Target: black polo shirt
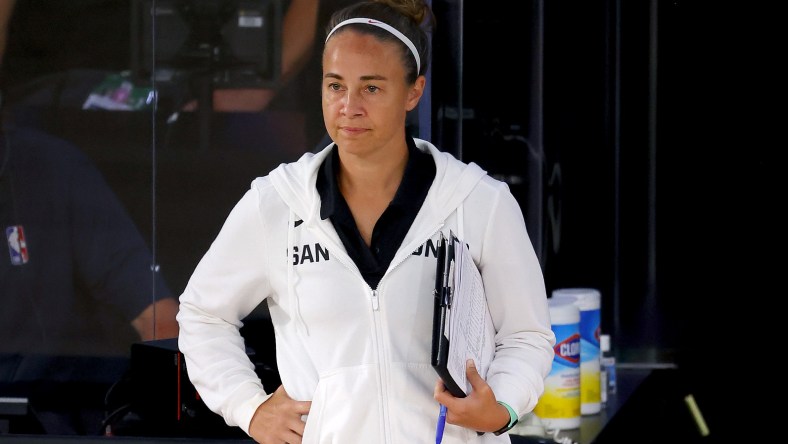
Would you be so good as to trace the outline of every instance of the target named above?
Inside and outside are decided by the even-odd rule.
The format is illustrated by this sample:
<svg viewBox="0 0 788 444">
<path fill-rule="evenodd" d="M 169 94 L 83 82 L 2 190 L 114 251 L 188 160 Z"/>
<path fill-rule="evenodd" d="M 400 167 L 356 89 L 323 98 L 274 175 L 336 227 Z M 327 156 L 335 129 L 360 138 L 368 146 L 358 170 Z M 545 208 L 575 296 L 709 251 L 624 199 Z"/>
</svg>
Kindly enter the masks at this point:
<svg viewBox="0 0 788 444">
<path fill-rule="evenodd" d="M 19 128 L 0 134 L 0 227 L 6 234 L 6 246 L 0 248 L 0 353 L 10 353 L 95 356 L 107 354 L 126 356 L 130 345 L 140 339 L 129 323 L 151 303 L 154 293 L 158 299 L 173 295 L 158 274 L 151 280 L 151 252 L 126 210 L 89 157 L 72 144 L 36 130 Z M 23 233 L 26 242 L 24 255 L 12 254 L 9 230 Z"/>
<path fill-rule="evenodd" d="M 371 241 L 371 246 L 367 247 L 357 227 L 351 212 L 339 189 L 337 178 L 339 167 L 339 156 L 336 144 L 331 154 L 327 157 L 318 173 L 316 185 L 321 199 L 321 219 L 330 218 L 346 250 L 371 288 L 376 288 L 408 231 L 424 201 L 436 174 L 435 164 L 431 155 L 416 148 L 415 143 L 411 137 L 407 137 L 409 155 L 402 180 L 393 199 L 374 226 Z"/>
</svg>

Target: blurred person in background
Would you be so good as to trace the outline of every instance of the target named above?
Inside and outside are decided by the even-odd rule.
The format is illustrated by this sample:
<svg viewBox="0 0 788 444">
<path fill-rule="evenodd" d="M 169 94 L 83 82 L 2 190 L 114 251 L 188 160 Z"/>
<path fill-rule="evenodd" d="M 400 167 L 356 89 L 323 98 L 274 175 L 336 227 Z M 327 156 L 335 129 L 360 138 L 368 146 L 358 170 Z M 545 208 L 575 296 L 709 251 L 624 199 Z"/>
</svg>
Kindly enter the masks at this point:
<svg viewBox="0 0 788 444">
<path fill-rule="evenodd" d="M 6 121 L 0 133 L 0 220 L 7 245 L 0 261 L 0 352 L 9 353 L 69 355 L 124 355 L 132 342 L 177 336 L 178 329 L 175 321 L 178 305 L 164 282 L 151 268 L 152 256 L 150 249 L 122 205 L 89 158 L 71 143 L 33 129 L 17 128 Z"/>
</svg>

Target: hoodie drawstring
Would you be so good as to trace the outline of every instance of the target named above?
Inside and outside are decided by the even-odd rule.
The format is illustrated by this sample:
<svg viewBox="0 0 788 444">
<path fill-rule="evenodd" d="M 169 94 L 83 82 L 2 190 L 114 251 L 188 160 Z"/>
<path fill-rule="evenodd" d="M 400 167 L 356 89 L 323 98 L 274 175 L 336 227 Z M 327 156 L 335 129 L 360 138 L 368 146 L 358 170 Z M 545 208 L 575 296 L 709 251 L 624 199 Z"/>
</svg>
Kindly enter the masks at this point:
<svg viewBox="0 0 788 444">
<path fill-rule="evenodd" d="M 290 254 L 294 251 L 294 242 L 295 214 L 291 209 L 289 212 L 287 238 L 288 254 L 287 261 L 288 259 L 287 278 L 288 298 L 291 302 L 294 315 L 297 326 L 303 333 L 309 336 L 308 328 L 301 314 L 300 307 L 300 300 L 295 289 L 296 282 L 298 277 L 296 273 L 294 261 Z"/>
<path fill-rule="evenodd" d="M 458 232 L 457 237 L 465 242 L 464 231 L 464 222 L 463 224 L 464 219 L 463 214 L 464 202 L 457 207 L 457 224 Z"/>
</svg>

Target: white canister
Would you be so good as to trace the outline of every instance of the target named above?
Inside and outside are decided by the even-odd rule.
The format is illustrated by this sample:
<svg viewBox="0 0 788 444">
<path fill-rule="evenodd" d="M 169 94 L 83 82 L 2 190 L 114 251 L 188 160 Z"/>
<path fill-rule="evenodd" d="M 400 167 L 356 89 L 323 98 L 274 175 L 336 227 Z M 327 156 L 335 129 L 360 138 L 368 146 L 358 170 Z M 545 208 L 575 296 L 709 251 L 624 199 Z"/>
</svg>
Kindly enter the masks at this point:
<svg viewBox="0 0 788 444">
<path fill-rule="evenodd" d="M 548 300 L 551 323 L 551 327 L 556 337 L 555 354 L 551 370 L 545 381 L 545 390 L 534 409 L 534 413 L 541 421 L 547 429 L 576 429 L 580 427 L 581 421 L 580 376 L 580 312 L 577 306 L 571 301 L 562 301 Z"/>
<path fill-rule="evenodd" d="M 583 415 L 597 414 L 601 411 L 600 344 L 601 314 L 601 294 L 598 289 L 588 288 L 563 288 L 554 290 L 550 299 L 557 301 L 571 301 L 580 309 L 580 328 L 581 346 L 580 367 L 581 411 Z"/>
</svg>

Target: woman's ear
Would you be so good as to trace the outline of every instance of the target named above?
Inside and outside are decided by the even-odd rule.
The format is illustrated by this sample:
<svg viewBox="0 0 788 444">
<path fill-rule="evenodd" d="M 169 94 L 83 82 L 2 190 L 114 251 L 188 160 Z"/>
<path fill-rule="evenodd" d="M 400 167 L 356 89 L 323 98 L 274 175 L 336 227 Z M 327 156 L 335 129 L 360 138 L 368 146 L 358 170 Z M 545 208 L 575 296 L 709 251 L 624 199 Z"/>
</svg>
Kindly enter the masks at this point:
<svg viewBox="0 0 788 444">
<path fill-rule="evenodd" d="M 408 95 L 406 106 L 406 110 L 411 111 L 418 105 L 419 101 L 423 94 L 426 81 L 426 77 L 422 75 L 418 76 L 416 80 L 409 90 Z"/>
</svg>

